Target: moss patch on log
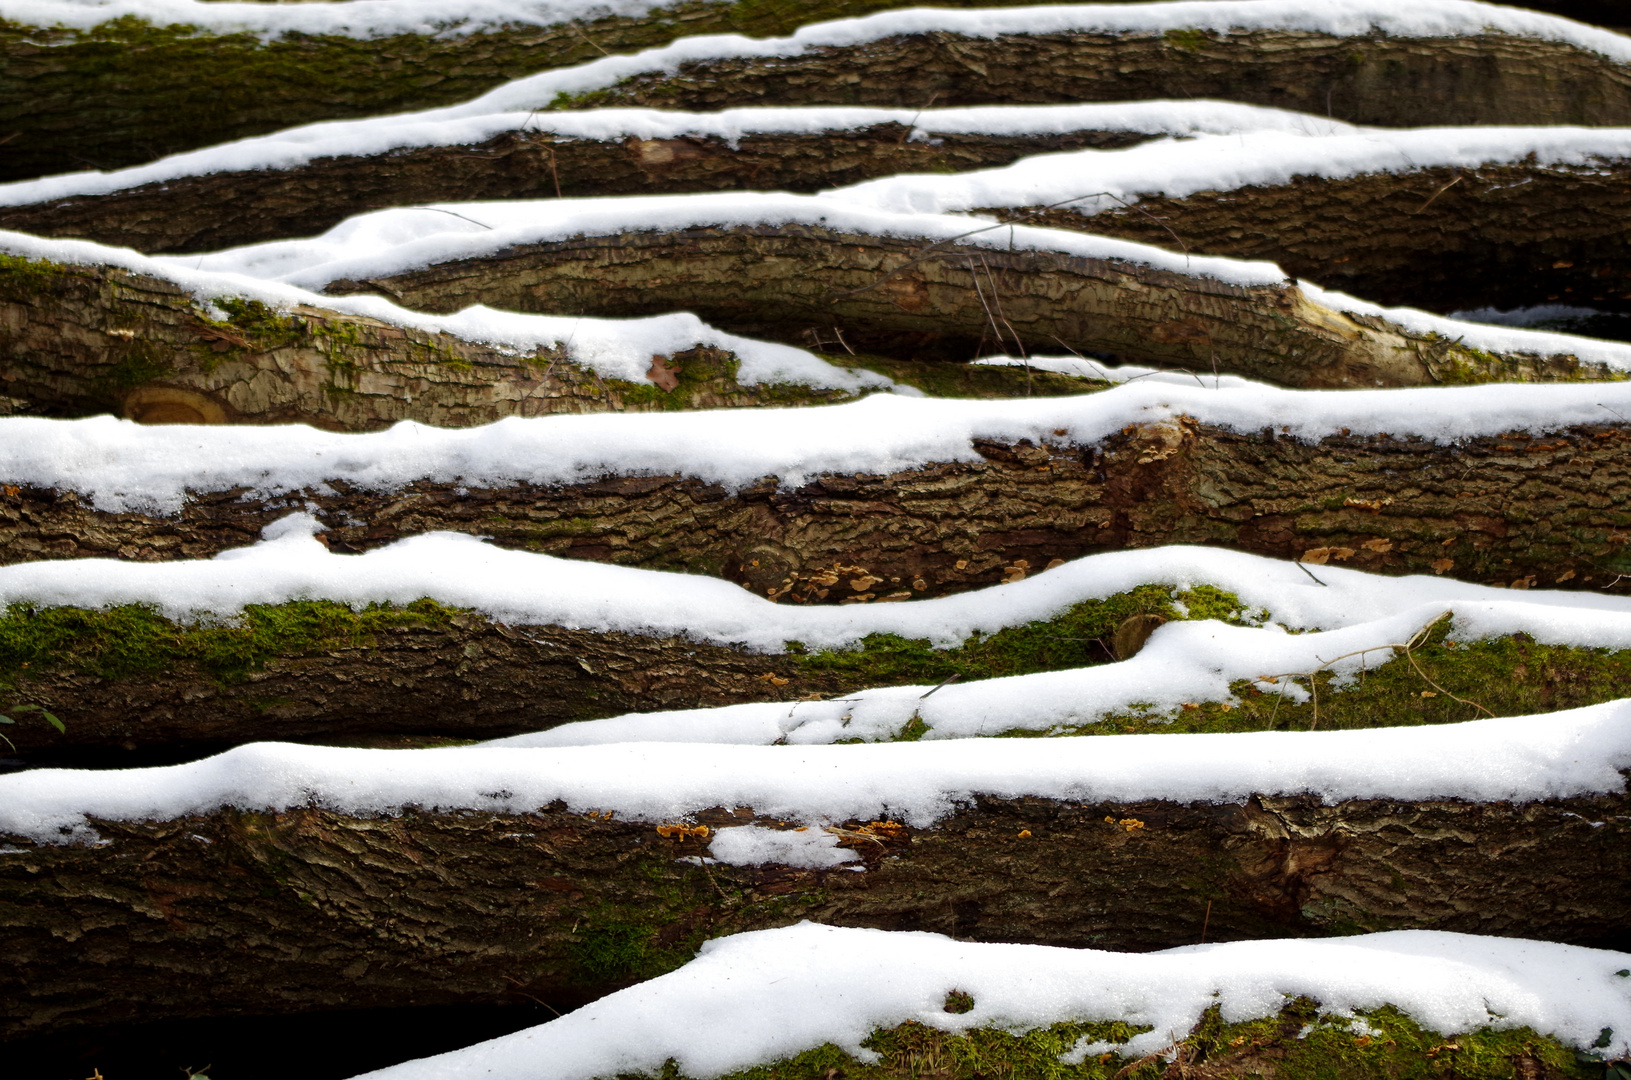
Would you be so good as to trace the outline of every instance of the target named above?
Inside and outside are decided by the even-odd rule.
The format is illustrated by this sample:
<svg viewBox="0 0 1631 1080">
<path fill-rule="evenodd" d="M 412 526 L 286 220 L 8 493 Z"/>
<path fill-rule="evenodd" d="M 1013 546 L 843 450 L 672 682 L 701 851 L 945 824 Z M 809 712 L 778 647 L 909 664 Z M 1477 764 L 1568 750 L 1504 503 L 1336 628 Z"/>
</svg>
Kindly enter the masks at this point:
<svg viewBox="0 0 1631 1080">
<path fill-rule="evenodd" d="M 1346 1016 L 1322 1012 L 1317 1001 L 1305 997 L 1288 1002 L 1274 1017 L 1225 1024 L 1215 1005 L 1187 1035 L 1176 1039 L 1162 1056 L 1134 1057 L 1114 1051 L 1084 1056 L 1074 1048 L 1089 1043 L 1123 1043 L 1147 1028 L 1114 1021 L 1068 1021 L 1017 1033 L 984 1027 L 957 1034 L 914 1021 L 874 1032 L 861 1044 L 878 1058 L 864 1062 L 831 1043 L 784 1060 L 730 1073 L 724 1080 L 915 1080 L 927 1076 L 958 1080 L 1020 1077 L 1026 1080 L 1153 1080 L 1173 1076 L 1272 1076 L 1280 1080 L 1438 1080 L 1445 1077 L 1477 1077 L 1481 1080 L 1599 1080 L 1604 1066 L 1556 1040 L 1527 1028 L 1446 1034 L 1427 1030 L 1391 1005 Z M 686 1075 L 671 1062 L 657 1075 L 660 1080 L 680 1080 Z"/>
</svg>

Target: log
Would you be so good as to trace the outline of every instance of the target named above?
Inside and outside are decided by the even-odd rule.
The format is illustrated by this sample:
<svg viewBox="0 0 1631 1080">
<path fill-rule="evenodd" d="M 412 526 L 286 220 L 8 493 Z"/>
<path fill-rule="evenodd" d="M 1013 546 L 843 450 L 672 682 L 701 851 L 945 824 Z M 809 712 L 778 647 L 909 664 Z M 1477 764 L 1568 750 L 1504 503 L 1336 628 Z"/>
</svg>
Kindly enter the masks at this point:
<svg viewBox="0 0 1631 1080">
<path fill-rule="evenodd" d="M 409 1005 L 585 1000 L 680 965 L 705 938 L 810 919 L 837 925 L 937 931 L 965 939 L 1148 950 L 1209 940 L 1313 936 L 1413 927 L 1515 936 L 1625 949 L 1631 938 L 1622 884 L 1631 868 L 1631 800 L 1621 793 L 1514 804 L 1256 797 L 1238 806 L 1166 801 L 1082 802 L 982 796 L 929 827 L 849 821 L 843 842 L 863 860 L 864 871 L 688 865 L 675 860 L 707 850 L 701 826 L 783 823 L 741 807 L 702 812 L 682 830 L 551 806 L 532 813 L 408 810 L 392 817 L 357 817 L 313 806 L 274 813 L 222 810 L 166 821 L 95 823 L 100 845 L 51 846 L 11 837 L 0 865 L 0 913 L 9 959 L 0 973 L 0 1039 L 130 1021 Z"/>
<path fill-rule="evenodd" d="M 734 141 L 711 135 L 595 140 L 536 130 L 548 115 L 479 143 L 401 148 L 383 154 L 324 157 L 296 167 L 219 171 L 143 184 L 104 195 L 77 195 L 28 205 L 0 207 L 0 228 L 53 237 L 73 237 L 131 246 L 150 253 L 201 251 L 323 232 L 350 216 L 391 206 L 456 201 L 749 189 L 809 192 L 900 172 L 965 170 L 1003 165 L 1029 154 L 1130 145 L 1161 134 L 1089 130 L 1012 135 L 935 131 L 932 142 L 910 138 L 912 125 L 886 121 L 863 129 L 807 133 L 751 132 Z"/>
<path fill-rule="evenodd" d="M 154 6 L 82 29 L 8 23 L 0 29 L 0 126 L 8 137 L 0 181 L 92 168 L 104 170 L 130 166 L 169 154 L 279 130 L 295 124 L 451 105 L 528 74 L 591 61 L 607 54 L 660 46 L 684 35 L 729 32 L 780 35 L 808 22 L 863 14 L 896 5 L 893 0 L 822 0 L 818 3 L 765 0 L 746 5 L 710 0 L 654 4 L 647 11 L 573 21 L 540 10 L 532 20 L 497 26 L 450 8 L 443 15 L 455 32 L 430 34 L 386 30 L 372 37 L 366 24 L 338 34 L 320 9 L 309 21 L 277 15 L 259 26 L 253 17 L 213 20 L 207 6 L 170 5 L 172 22 Z M 999 7 L 1013 0 L 949 0 L 945 7 Z"/>
<path fill-rule="evenodd" d="M 227 317 L 213 318 L 190 290 L 165 277 L 108 266 L 72 265 L 0 255 L 0 413 L 79 417 L 110 411 L 146 423 L 302 423 L 342 432 L 380 430 L 406 418 L 452 428 L 484 424 L 509 416 L 829 402 L 852 398 L 855 391 L 779 383 L 738 383 L 739 356 L 707 343 L 652 358 L 672 384 L 666 387 L 601 376 L 575 360 L 570 337 L 530 350 L 501 347 L 438 330 L 415 327 L 411 313 L 401 313 L 407 326 L 297 302 L 284 312 L 257 300 L 223 294 L 214 300 Z"/>
<path fill-rule="evenodd" d="M 1357 124 L 1386 126 L 1587 124 L 1618 127 L 1631 124 L 1631 72 L 1624 64 L 1570 44 L 1520 33 L 1435 37 L 1386 32 L 1347 36 L 1294 28 L 1134 31 L 1020 29 L 961 34 L 950 21 L 945 31 L 895 34 L 856 44 L 824 43 L 809 35 L 796 53 L 768 58 L 725 52 L 706 59 L 655 54 L 648 71 L 630 75 L 623 66 L 586 86 L 564 84 L 554 108 L 641 106 L 701 111 L 748 105 L 856 105 L 914 107 L 932 99 L 939 106 L 1135 100 L 1154 98 L 1215 98 L 1288 109 Z"/>
<path fill-rule="evenodd" d="M 536 233 L 564 233 L 571 238 L 503 241 L 417 269 L 376 273 L 365 280 L 329 279 L 323 291 L 335 296 L 377 292 L 407 307 L 446 313 L 474 302 L 510 310 L 620 317 L 684 309 L 736 334 L 830 348 L 837 330 L 850 348 L 905 359 L 965 360 L 994 351 L 1064 348 L 1154 366 L 1235 373 L 1286 386 L 1327 388 L 1423 385 L 1435 382 L 1609 377 L 1609 368 L 1572 357 L 1489 353 L 1375 316 L 1340 312 L 1319 303 L 1263 265 L 1207 263 L 1152 252 L 1148 258 L 1054 230 L 1028 232 L 972 223 L 966 229 L 951 215 L 900 216 L 899 230 L 921 229 L 916 236 L 888 232 L 836 201 L 767 195 L 728 209 L 700 195 L 692 216 L 700 220 L 778 214 L 786 223 L 673 226 L 671 205 L 629 203 L 625 225 L 575 224 L 572 207 L 561 216 L 539 208 Z M 530 204 L 501 204 L 488 215 L 534 213 Z M 322 265 L 305 272 L 312 284 L 332 270 Z"/>
<path fill-rule="evenodd" d="M 1485 164 L 1472 168 L 1430 167 L 1404 174 L 1374 173 L 1338 179 L 1299 177 L 1287 185 L 1242 187 L 1177 197 L 1141 197 L 1135 210 L 1118 204 L 1087 214 L 1069 208 L 1007 207 L 976 212 L 1025 215 L 1034 223 L 1120 237 L 1175 249 L 1174 234 L 1193 252 L 1277 261 L 1288 273 L 1386 305 L 1401 305 L 1441 312 L 1486 308 L 1502 310 L 1556 303 L 1613 311 L 1631 311 L 1631 286 L 1620 259 L 1627 237 L 1615 224 L 1631 214 L 1631 169 L 1624 160 L 1603 160 L 1588 167 Z"/>
<path fill-rule="evenodd" d="M 330 550 L 355 553 L 434 529 L 484 535 L 499 545 L 580 559 L 717 574 L 785 603 L 834 602 L 866 593 L 828 580 L 832 565 L 861 568 L 855 576 L 924 584 L 914 595 L 933 596 L 988 585 L 1093 552 L 1178 543 L 1213 544 L 1273 557 L 1337 563 L 1383 573 L 1443 574 L 1493 585 L 1626 591 L 1631 570 L 1631 478 L 1625 462 L 1631 427 L 1617 423 L 1473 438 L 1445 445 L 1417 436 L 1330 436 L 1311 442 L 1202 424 L 1142 424 L 1093 446 L 1041 446 L 980 440 L 981 461 L 932 464 L 882 475 L 823 475 L 783 489 L 773 477 L 737 491 L 681 475 L 623 476 L 561 486 L 422 480 L 385 491 L 340 479 L 267 497 L 239 489 L 191 492 L 177 515 L 99 510 L 87 494 L 8 482 L 0 493 L 0 559 L 115 557 L 142 561 L 205 557 L 255 541 L 264 527 L 303 503 L 326 525 Z"/>
</svg>

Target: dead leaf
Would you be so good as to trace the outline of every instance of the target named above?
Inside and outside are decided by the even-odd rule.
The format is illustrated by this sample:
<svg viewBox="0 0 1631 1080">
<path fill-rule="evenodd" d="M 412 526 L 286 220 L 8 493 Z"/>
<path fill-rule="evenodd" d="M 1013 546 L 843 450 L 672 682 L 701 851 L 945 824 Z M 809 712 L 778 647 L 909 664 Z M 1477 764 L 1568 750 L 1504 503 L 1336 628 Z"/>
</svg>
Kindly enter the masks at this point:
<svg viewBox="0 0 1631 1080">
<path fill-rule="evenodd" d="M 1433 561 L 1430 565 L 1436 574 L 1442 574 L 1446 571 L 1453 568 L 1454 564 L 1454 560 L 1449 558 L 1441 558 Z"/>
<path fill-rule="evenodd" d="M 1347 547 L 1320 547 L 1306 550 L 1302 555 L 1300 561 L 1316 565 L 1324 565 L 1331 560 L 1344 561 L 1354 556 L 1355 549 Z"/>
<path fill-rule="evenodd" d="M 678 387 L 679 383 L 677 373 L 679 369 L 670 365 L 665 357 L 658 355 L 653 355 L 651 365 L 646 374 L 648 379 L 659 388 L 665 392 L 671 392 Z"/>
<path fill-rule="evenodd" d="M 1379 554 L 1391 551 L 1393 545 L 1391 540 L 1383 538 L 1373 538 L 1362 543 L 1361 546 L 1368 550 Z"/>
</svg>

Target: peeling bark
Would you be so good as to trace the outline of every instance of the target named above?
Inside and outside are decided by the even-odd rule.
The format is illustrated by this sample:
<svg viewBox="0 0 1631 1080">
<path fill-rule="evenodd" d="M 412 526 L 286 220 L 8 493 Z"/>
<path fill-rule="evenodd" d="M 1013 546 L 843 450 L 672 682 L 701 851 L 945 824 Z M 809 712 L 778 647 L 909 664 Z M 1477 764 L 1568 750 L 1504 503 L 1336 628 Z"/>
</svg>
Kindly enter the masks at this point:
<svg viewBox="0 0 1631 1080">
<path fill-rule="evenodd" d="M 141 1019 L 401 1005 L 585 999 L 680 964 L 704 938 L 810 919 L 837 925 L 938 931 L 965 939 L 1145 950 L 1217 940 L 1328 935 L 1375 929 L 1421 928 L 1535 938 L 1613 948 L 1631 946 L 1631 918 L 1621 885 L 1631 871 L 1631 802 L 1624 793 L 1526 804 L 1356 800 L 1323 807 L 1310 798 L 1255 798 L 1243 806 L 1175 803 L 1088 804 L 982 797 L 928 829 L 849 823 L 864 871 L 686 866 L 675 859 L 705 852 L 706 838 L 661 836 L 652 825 L 549 809 L 523 814 L 406 812 L 393 818 L 357 818 L 313 807 L 273 814 L 226 810 L 168 822 L 96 824 L 106 842 L 100 847 L 50 847 L 19 840 L 0 863 L 0 919 L 9 947 L 0 979 L 1 1038 Z M 697 814 L 712 827 L 755 820 L 746 808 Z"/>
<path fill-rule="evenodd" d="M 1283 108 L 1355 123 L 1386 126 L 1580 124 L 1622 126 L 1631 123 L 1631 69 L 1559 41 L 1497 35 L 1414 39 L 1379 34 L 1341 38 L 1299 29 L 1225 32 L 1179 31 L 1159 35 L 1100 33 L 1046 33 L 972 38 L 947 32 L 900 36 L 848 47 L 815 46 L 796 56 L 769 59 L 722 57 L 683 63 L 677 73 L 650 72 L 560 103 L 565 107 L 644 106 L 698 111 L 745 105 L 798 104 L 919 106 L 933 94 L 937 106 L 1132 100 L 1155 98 L 1218 98 Z"/>
<path fill-rule="evenodd" d="M 605 141 L 569 138 L 545 131 L 511 130 L 477 145 L 403 148 L 375 156 L 330 157 L 288 169 L 213 173 L 149 184 L 105 195 L 72 197 L 28 206 L 0 207 L 0 228 L 46 236 L 84 238 L 154 253 L 211 250 L 288 237 L 319 234 L 352 215 L 387 207 L 441 202 L 748 189 L 810 192 L 894 173 L 958 171 L 999 166 L 1030 154 L 1076 149 L 1125 147 L 1159 135 L 1092 130 L 1007 136 L 936 132 L 933 143 L 907 140 L 910 128 L 892 122 L 861 130 L 800 134 L 746 134 L 734 144 L 711 136 Z"/>
<path fill-rule="evenodd" d="M 806 403 L 849 399 L 849 392 L 781 384 L 744 386 L 736 381 L 737 357 L 721 349 L 699 346 L 664 359 L 677 384 L 667 389 L 603 378 L 573 362 L 567 348 L 559 344 L 524 355 L 442 333 L 409 329 L 360 316 L 303 306 L 286 315 L 244 304 L 227 323 L 209 318 L 190 293 L 167 280 L 108 267 L 60 267 L 36 261 L 19 270 L 0 268 L 0 413 L 81 416 L 111 411 L 146 423 L 305 423 L 334 430 L 377 431 L 405 418 L 452 428 L 484 424 L 509 416 Z"/>
<path fill-rule="evenodd" d="M 1280 186 L 1252 186 L 1175 198 L 1143 197 L 1134 210 L 1116 204 L 1091 215 L 1069 209 L 1005 208 L 981 213 L 1024 214 L 1034 223 L 1118 236 L 1176 250 L 1173 232 L 1191 252 L 1276 261 L 1289 273 L 1387 305 L 1404 305 L 1442 312 L 1485 307 L 1507 309 L 1558 302 L 1604 310 L 1631 311 L 1631 279 L 1623 260 L 1631 214 L 1631 168 L 1625 161 L 1605 161 L 1592 166 L 1485 165 L 1470 169 L 1434 167 L 1403 174 L 1369 174 L 1335 180 L 1304 176 Z"/>
<path fill-rule="evenodd" d="M 1606 369 L 1567 357 L 1491 356 L 1436 337 L 1411 333 L 1379 317 L 1343 314 L 1311 302 L 1295 284 L 1239 285 L 1135 262 L 978 245 L 976 237 L 938 241 L 845 232 L 820 225 L 706 227 L 593 235 L 561 241 L 513 245 L 493 255 L 454 260 L 363 282 L 340 280 L 326 286 L 333 295 L 376 291 L 412 308 L 448 312 L 475 302 L 515 310 L 617 317 L 688 309 L 716 326 L 756 337 L 813 345 L 841 329 L 851 347 L 888 356 L 966 360 L 986 352 L 1064 348 L 1158 366 L 1228 371 L 1293 387 L 1410 386 L 1434 382 L 1607 377 Z"/>
<path fill-rule="evenodd" d="M 1093 552 L 1178 543 L 1214 544 L 1274 557 L 1341 563 L 1373 572 L 1439 574 L 1496 585 L 1629 590 L 1631 571 L 1631 429 L 1619 424 L 1471 439 L 1449 445 L 1408 437 L 1331 436 L 1310 445 L 1267 431 L 1248 435 L 1207 425 L 1163 423 L 1136 427 L 1094 447 L 1042 447 L 980 441 L 981 462 L 935 464 L 887 475 L 824 475 L 785 490 L 771 478 L 736 492 L 683 477 L 616 477 L 568 486 L 469 487 L 425 481 L 394 491 L 367 491 L 339 481 L 269 500 L 234 491 L 193 494 L 177 518 L 99 511 L 73 492 L 8 485 L 0 493 L 0 557 L 8 561 L 95 556 L 148 560 L 206 557 L 253 541 L 292 504 L 308 506 L 329 527 L 324 539 L 335 551 L 359 551 L 442 528 L 486 536 L 499 545 L 617 564 L 718 574 L 784 602 L 830 602 L 909 589 L 926 597 L 990 584 Z M 879 584 L 855 590 L 847 582 L 869 578 Z"/>
</svg>

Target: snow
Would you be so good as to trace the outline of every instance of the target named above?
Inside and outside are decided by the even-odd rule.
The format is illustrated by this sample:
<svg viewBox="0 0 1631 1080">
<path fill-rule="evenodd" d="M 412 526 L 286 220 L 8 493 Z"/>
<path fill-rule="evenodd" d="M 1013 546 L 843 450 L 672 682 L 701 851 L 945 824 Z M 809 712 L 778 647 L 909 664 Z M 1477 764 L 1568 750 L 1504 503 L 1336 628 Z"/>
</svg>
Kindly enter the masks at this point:
<svg viewBox="0 0 1631 1080">
<path fill-rule="evenodd" d="M 1255 795 L 1310 795 L 1330 804 L 1356 799 L 1504 801 L 1524 802 L 1622 792 L 1631 762 L 1631 699 L 1546 714 L 1414 727 L 1333 731 L 1084 736 L 1043 739 L 974 739 L 831 746 L 757 746 L 645 743 L 557 748 L 457 748 L 399 751 L 252 742 L 199 761 L 164 767 L 118 770 L 38 769 L 0 777 L 0 834 L 45 843 L 96 843 L 93 820 L 168 820 L 227 807 L 272 812 L 313 805 L 351 816 L 395 813 L 406 807 L 518 814 L 552 806 L 652 823 L 671 822 L 712 807 L 748 807 L 773 819 L 809 825 L 890 818 L 924 829 L 980 795 L 1006 799 L 1029 797 L 1087 803 L 1142 801 L 1241 803 Z"/>
<path fill-rule="evenodd" d="M 1537 434 L 1582 424 L 1620 423 L 1631 414 L 1631 383 L 1520 384 L 1349 391 L 1292 391 L 1225 377 L 1168 375 L 1139 378 L 1101 393 L 1053 398 L 979 401 L 880 395 L 836 406 L 634 415 L 605 414 L 504 420 L 482 427 L 446 431 L 407 421 L 379 433 L 340 434 L 299 426 L 144 426 L 106 416 L 72 421 L 24 417 L 0 418 L 0 482 L 76 491 L 104 511 L 180 512 L 188 494 L 243 488 L 261 498 L 285 495 L 336 480 L 374 491 L 395 490 L 419 480 L 477 486 L 573 484 L 610 475 L 682 475 L 734 489 L 771 477 L 792 488 L 827 472 L 887 474 L 936 462 L 979 461 L 974 439 L 1093 445 L 1131 425 L 1161 425 L 1183 416 L 1238 432 L 1280 431 L 1285 438 L 1312 441 L 1344 431 L 1420 438 L 1441 444 L 1518 430 Z"/>
<path fill-rule="evenodd" d="M 1146 584 L 1165 584 L 1179 590 L 1206 583 L 1236 594 L 1245 606 L 1290 629 L 1343 628 L 1407 612 L 1406 623 L 1429 607 L 1510 600 L 1511 591 L 1436 577 L 1376 575 L 1334 566 L 1320 567 L 1322 586 L 1295 564 L 1221 549 L 1177 546 L 1102 553 L 1075 560 L 1017 582 L 906 604 L 807 606 L 779 605 L 717 578 L 580 561 L 496 547 L 465 534 L 436 532 L 411 537 L 360 555 L 335 555 L 315 539 L 316 521 L 297 512 L 268 527 L 264 541 L 205 559 L 150 563 L 103 559 L 45 560 L 0 567 L 0 608 L 16 604 L 89 607 L 142 603 L 180 620 L 232 617 L 248 605 L 320 598 L 359 607 L 372 603 L 408 604 L 423 597 L 477 611 L 499 622 L 668 635 L 774 654 L 794 639 L 813 649 L 849 647 L 870 633 L 892 633 L 945 646 L 1059 613 L 1085 599 L 1102 598 Z M 1631 613 L 1631 600 L 1597 592 L 1528 590 L 1523 604 L 1552 608 L 1565 620 L 1582 620 L 1581 642 L 1621 640 L 1616 619 L 1594 624 L 1585 612 Z"/>
<path fill-rule="evenodd" d="M 1287 634 L 1282 626 L 1239 627 L 1212 620 L 1174 621 L 1158 628 L 1134 657 L 1118 663 L 961 683 L 874 688 L 826 701 L 760 702 L 720 707 L 641 713 L 572 723 L 480 744 L 485 746 L 562 747 L 645 741 L 758 745 L 818 745 L 845 739 L 886 740 L 897 736 L 914 718 L 926 725 L 925 740 L 992 736 L 1011 731 L 1045 731 L 1101 722 L 1110 716 L 1133 714 L 1157 724 L 1189 702 L 1239 702 L 1230 686 L 1241 679 L 1300 703 L 1310 697 L 1303 682 L 1265 677 L 1327 669 L 1341 686 L 1395 659 L 1389 645 L 1406 642 L 1429 622 L 1449 613 L 1450 639 L 1463 644 L 1523 632 L 1540 643 L 1620 650 L 1631 648 L 1631 603 L 1616 611 L 1580 609 L 1512 600 L 1448 600 L 1405 608 L 1387 616 L 1322 632 Z"/>
<path fill-rule="evenodd" d="M 1373 129 L 1326 135 L 1311 117 L 1308 128 L 1202 135 L 1181 141 L 1166 139 L 1118 150 L 1086 150 L 1032 156 L 999 168 L 955 174 L 903 174 L 824 192 L 822 197 L 894 212 L 942 213 L 1068 204 L 1068 208 L 1087 216 L 1116 209 L 1149 197 L 1184 198 L 1200 192 L 1226 192 L 1246 187 L 1286 185 L 1298 176 L 1337 180 L 1372 173 L 1408 173 L 1431 168 L 1471 169 L 1495 165 L 1601 167 L 1604 162 L 1631 159 L 1631 129 L 1564 127 L 1472 127 L 1401 130 Z"/>
<path fill-rule="evenodd" d="M 838 847 L 839 836 L 823 829 L 807 827 L 791 830 L 772 829 L 754 825 L 721 828 L 715 832 L 709 847 L 710 856 L 717 862 L 737 866 L 772 864 L 804 868 L 829 868 L 858 861 L 859 857 L 852 851 Z"/>
<path fill-rule="evenodd" d="M 406 309 L 378 296 L 330 297 L 246 275 L 199 269 L 197 259 L 161 262 L 128 249 L 75 240 L 47 240 L 16 232 L 0 231 L 0 251 L 70 265 L 112 266 L 165 279 L 192 293 L 203 308 L 210 308 L 214 299 L 229 297 L 256 299 L 282 311 L 304 306 L 366 317 L 398 326 L 443 333 L 522 354 L 559 345 L 564 346 L 571 361 L 606 377 L 647 384 L 652 355 L 669 355 L 701 345 L 729 351 L 739 358 L 738 381 L 743 384 L 790 383 L 853 391 L 894 388 L 892 380 L 870 372 L 853 372 L 835 366 L 799 348 L 742 337 L 715 329 L 689 313 L 670 313 L 645 318 L 617 319 L 539 315 L 502 311 L 479 305 L 442 317 Z"/>
<path fill-rule="evenodd" d="M 1112 1049 L 1127 1058 L 1159 1053 L 1191 1031 L 1213 1005 L 1228 1024 L 1268 1017 L 1299 996 L 1320 1001 L 1323 1024 L 1391 1004 L 1425 1029 L 1447 1035 L 1525 1027 L 1579 1049 L 1590 1047 L 1605 1027 L 1615 1035 L 1604 1056 L 1624 1055 L 1631 1026 L 1631 982 L 1618 975 L 1631 958 L 1622 953 L 1557 944 L 1429 931 L 1398 931 L 1324 940 L 1271 940 L 1195 946 L 1144 954 L 960 941 L 924 932 L 897 932 L 805 924 L 711 940 L 690 965 L 602 999 L 557 1020 L 464 1049 L 366 1074 L 368 1080 L 572 1080 L 635 1074 L 656 1076 L 672 1058 L 682 1076 L 711 1078 L 832 1043 L 865 1062 L 874 1057 L 861 1043 L 874 1031 L 912 1021 L 950 1032 L 989 1027 L 1018 1032 L 1065 1021 L 1120 1021 L 1152 1029 L 1123 1044 L 1079 1045 L 1066 1060 Z M 945 996 L 955 989 L 973 996 L 973 1010 L 958 1015 L 944 1011 Z"/>
<path fill-rule="evenodd" d="M 450 203 L 381 210 L 348 218 L 319 237 L 265 242 L 201 255 L 155 257 L 155 263 L 268 279 L 315 290 L 339 279 L 362 280 L 385 277 L 455 260 L 489 256 L 513 247 L 590 236 L 707 227 L 728 228 L 800 224 L 857 234 L 960 243 L 996 249 L 1058 252 L 1083 258 L 1127 261 L 1242 285 L 1272 285 L 1285 281 L 1285 274 L 1272 263 L 1203 256 L 1186 257 L 1153 246 L 1065 230 L 1001 225 L 987 218 L 880 211 L 820 197 L 780 193 L 727 191 L 693 194 Z"/>
<path fill-rule="evenodd" d="M 319 123 L 162 158 L 155 162 L 110 172 L 85 172 L 0 184 L 0 206 L 25 206 L 64 198 L 102 195 L 151 184 L 222 172 L 293 169 L 326 157 L 382 154 L 398 149 L 476 144 L 508 131 L 523 130 L 548 134 L 558 140 L 622 141 L 628 139 L 718 138 L 733 146 L 748 135 L 847 133 L 891 122 L 912 127 L 911 139 L 925 141 L 944 134 L 1052 135 L 1086 130 L 1177 135 L 1218 134 L 1273 130 L 1326 134 L 1361 130 L 1345 124 L 1278 109 L 1209 100 L 1146 101 L 1035 106 L 993 106 L 920 110 L 848 107 L 766 107 L 729 109 L 714 113 L 669 112 L 652 109 L 620 108 L 548 113 L 524 110 L 466 114 L 447 109 Z"/>
</svg>

